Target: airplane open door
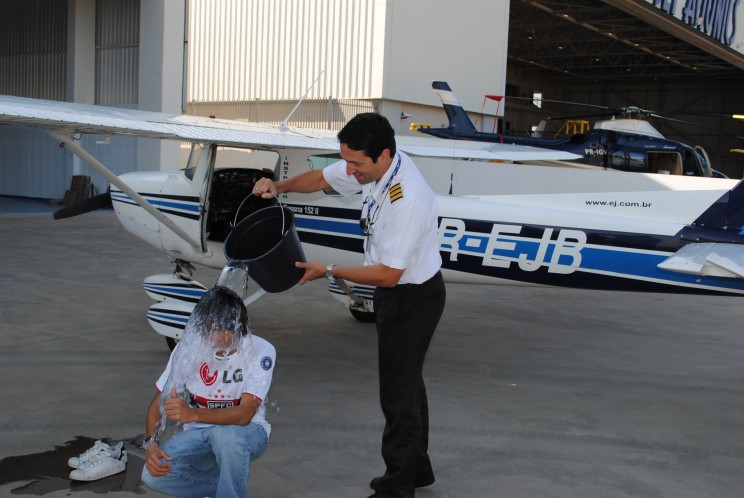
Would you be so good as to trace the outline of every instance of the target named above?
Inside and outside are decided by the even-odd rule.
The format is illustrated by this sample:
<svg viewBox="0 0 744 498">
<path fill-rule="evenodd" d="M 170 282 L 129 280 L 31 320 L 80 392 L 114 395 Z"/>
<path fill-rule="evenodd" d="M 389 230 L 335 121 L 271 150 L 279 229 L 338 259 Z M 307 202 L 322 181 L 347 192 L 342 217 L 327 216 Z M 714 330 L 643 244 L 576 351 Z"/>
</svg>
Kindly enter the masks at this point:
<svg viewBox="0 0 744 498">
<path fill-rule="evenodd" d="M 191 147 L 185 171 L 177 174 L 166 173 L 160 185 L 158 198 L 153 197 L 148 200 L 174 221 L 176 225 L 189 235 L 195 244 L 185 240 L 178 234 L 161 226 L 160 235 L 161 245 L 166 254 L 176 259 L 199 260 L 209 259 L 211 255 L 206 242 L 204 223 L 207 206 L 210 173 L 215 152 L 215 146 L 194 143 Z"/>
</svg>

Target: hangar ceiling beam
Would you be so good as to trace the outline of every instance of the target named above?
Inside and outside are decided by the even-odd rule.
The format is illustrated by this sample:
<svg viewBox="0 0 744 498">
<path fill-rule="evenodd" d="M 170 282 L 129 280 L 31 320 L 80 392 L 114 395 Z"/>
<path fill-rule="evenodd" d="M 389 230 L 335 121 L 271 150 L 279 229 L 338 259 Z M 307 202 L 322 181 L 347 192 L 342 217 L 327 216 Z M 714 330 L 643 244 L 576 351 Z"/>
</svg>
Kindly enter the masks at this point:
<svg viewBox="0 0 744 498">
<path fill-rule="evenodd" d="M 740 69 L 744 69 L 744 55 L 728 47 L 700 31 L 669 15 L 662 14 L 660 10 L 645 2 L 640 2 L 633 0 L 603 0 L 604 2 L 624 11 L 651 25 L 668 33 Z"/>
</svg>

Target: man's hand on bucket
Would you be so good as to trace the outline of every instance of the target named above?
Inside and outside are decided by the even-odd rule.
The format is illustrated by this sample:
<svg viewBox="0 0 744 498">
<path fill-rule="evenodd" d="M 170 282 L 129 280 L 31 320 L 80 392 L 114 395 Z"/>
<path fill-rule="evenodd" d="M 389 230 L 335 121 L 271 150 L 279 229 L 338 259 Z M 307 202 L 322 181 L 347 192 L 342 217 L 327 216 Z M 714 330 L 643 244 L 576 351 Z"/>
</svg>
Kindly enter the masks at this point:
<svg viewBox="0 0 744 498">
<path fill-rule="evenodd" d="M 297 284 L 302 285 L 305 283 L 325 276 L 326 272 L 326 265 L 321 263 L 311 262 L 305 262 L 297 261 L 295 264 L 296 267 L 305 269 L 306 270 L 304 274 Z"/>
<path fill-rule="evenodd" d="M 278 192 L 277 187 L 271 179 L 265 178 L 260 178 L 256 183 L 252 191 L 252 194 L 266 199 L 269 199 L 277 196 Z"/>
</svg>

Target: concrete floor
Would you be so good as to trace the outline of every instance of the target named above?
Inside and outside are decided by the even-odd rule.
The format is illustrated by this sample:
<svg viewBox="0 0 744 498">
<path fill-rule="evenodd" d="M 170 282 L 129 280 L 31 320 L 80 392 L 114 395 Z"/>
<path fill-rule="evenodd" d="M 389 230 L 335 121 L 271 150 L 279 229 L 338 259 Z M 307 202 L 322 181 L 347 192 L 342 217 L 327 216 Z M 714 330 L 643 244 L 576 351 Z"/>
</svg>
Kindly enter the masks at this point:
<svg viewBox="0 0 744 498">
<path fill-rule="evenodd" d="M 448 285 L 448 305 L 429 353 L 425 372 L 431 408 L 431 452 L 438 482 L 416 493 L 421 497 L 674 497 L 728 497 L 744 495 L 744 363 L 741 298 L 602 292 L 540 288 Z M 142 453 L 135 444 L 143 434 L 145 410 L 169 353 L 164 340 L 149 328 L 145 314 L 151 302 L 140 285 L 147 275 L 171 272 L 169 258 L 123 231 L 110 210 L 55 222 L 44 205 L 21 209 L 0 201 L 0 377 L 3 381 L 0 409 L 0 496 L 17 495 L 93 497 L 102 494 L 159 496 L 138 484 Z M 278 357 L 267 415 L 274 428 L 268 453 L 252 466 L 250 484 L 252 497 L 366 498 L 369 480 L 384 470 L 378 448 L 383 421 L 377 400 L 375 326 L 358 323 L 328 294 L 320 281 L 279 294 L 265 296 L 250 308 L 253 330 L 276 345 Z M 128 472 L 88 484 L 67 480 L 66 459 L 99 437 L 125 441 L 129 450 Z M 210 287 L 218 272 L 199 270 L 195 278 Z"/>
</svg>

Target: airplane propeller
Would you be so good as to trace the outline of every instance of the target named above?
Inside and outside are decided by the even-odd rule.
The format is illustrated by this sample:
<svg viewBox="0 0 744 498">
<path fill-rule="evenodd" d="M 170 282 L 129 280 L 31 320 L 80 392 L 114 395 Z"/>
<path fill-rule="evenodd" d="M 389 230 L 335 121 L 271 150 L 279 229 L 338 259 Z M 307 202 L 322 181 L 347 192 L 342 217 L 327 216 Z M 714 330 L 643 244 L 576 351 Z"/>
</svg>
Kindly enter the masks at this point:
<svg viewBox="0 0 744 498">
<path fill-rule="evenodd" d="M 53 219 L 58 220 L 76 216 L 100 209 L 113 207 L 109 191 L 105 192 L 107 193 L 100 194 L 58 210 L 53 213 Z"/>
</svg>

